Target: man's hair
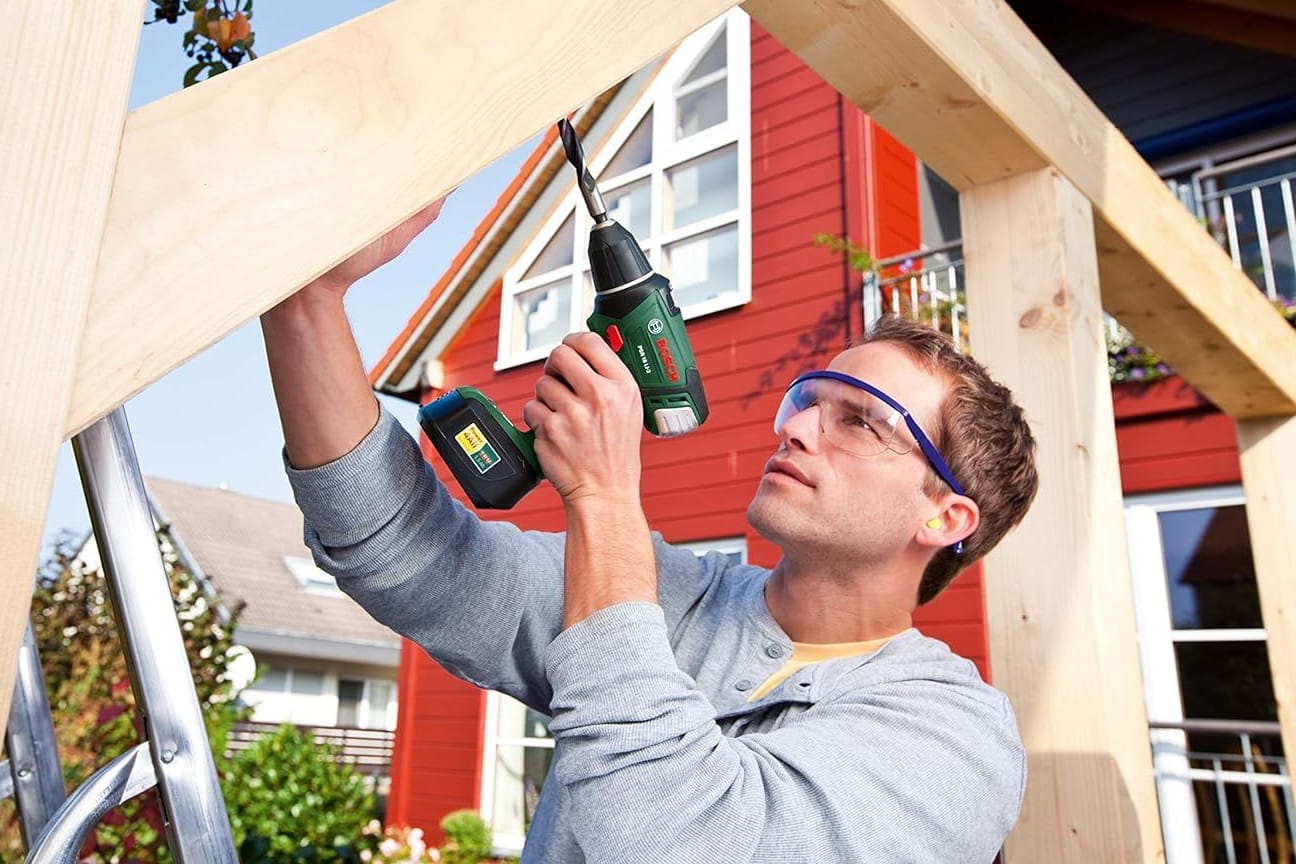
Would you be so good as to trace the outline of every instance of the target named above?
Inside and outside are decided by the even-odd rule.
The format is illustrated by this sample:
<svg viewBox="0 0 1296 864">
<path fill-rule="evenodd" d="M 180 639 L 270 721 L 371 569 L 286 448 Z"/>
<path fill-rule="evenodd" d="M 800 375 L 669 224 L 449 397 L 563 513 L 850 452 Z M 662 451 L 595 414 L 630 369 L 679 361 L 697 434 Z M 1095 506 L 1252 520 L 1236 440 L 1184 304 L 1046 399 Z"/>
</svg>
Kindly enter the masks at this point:
<svg viewBox="0 0 1296 864">
<path fill-rule="evenodd" d="M 887 342 L 900 346 L 922 369 L 939 375 L 948 383 L 935 429 L 924 429 L 969 498 L 978 504 L 981 519 L 975 531 L 964 540 L 964 554 L 956 556 L 951 548 L 940 549 L 925 568 L 918 591 L 919 606 L 930 601 L 964 568 L 988 553 L 1025 515 L 1035 495 L 1039 481 L 1034 461 L 1035 441 L 1021 408 L 1015 403 L 1009 389 L 993 380 L 980 363 L 959 351 L 947 335 L 928 326 L 906 320 L 895 315 L 883 315 L 856 344 Z M 930 465 L 923 490 L 932 497 L 951 490 Z"/>
</svg>

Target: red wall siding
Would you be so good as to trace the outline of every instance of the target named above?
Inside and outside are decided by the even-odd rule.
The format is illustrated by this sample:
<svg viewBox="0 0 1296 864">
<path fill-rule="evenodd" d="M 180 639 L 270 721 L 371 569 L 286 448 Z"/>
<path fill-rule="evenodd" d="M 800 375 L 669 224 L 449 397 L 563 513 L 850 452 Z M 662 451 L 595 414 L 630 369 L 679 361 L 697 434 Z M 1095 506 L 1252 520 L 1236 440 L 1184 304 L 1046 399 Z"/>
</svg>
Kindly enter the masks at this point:
<svg viewBox="0 0 1296 864">
<path fill-rule="evenodd" d="M 1154 492 L 1180 488 L 1242 482 L 1234 423 L 1183 380 L 1175 376 L 1150 385 L 1118 384 L 1113 387 L 1113 399 L 1123 491 L 1127 494 Z"/>
<path fill-rule="evenodd" d="M 399 699 L 397 731 L 392 757 L 392 780 L 386 815 L 387 823 L 423 827 L 430 841 L 438 845 L 445 840 L 439 822 L 445 814 L 461 808 L 477 809 L 480 796 L 481 735 L 485 693 L 449 675 L 408 639 L 402 645 L 398 677 Z"/>
</svg>

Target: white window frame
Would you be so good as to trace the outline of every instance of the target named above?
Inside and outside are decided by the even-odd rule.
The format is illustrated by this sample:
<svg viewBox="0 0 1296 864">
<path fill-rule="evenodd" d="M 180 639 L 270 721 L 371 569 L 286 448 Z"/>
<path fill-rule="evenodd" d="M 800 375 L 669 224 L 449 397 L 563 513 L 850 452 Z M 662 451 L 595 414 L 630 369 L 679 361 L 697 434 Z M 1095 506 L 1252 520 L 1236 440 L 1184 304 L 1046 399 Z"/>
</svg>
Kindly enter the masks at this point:
<svg viewBox="0 0 1296 864">
<path fill-rule="evenodd" d="M 287 722 L 299 725 L 335 726 L 338 706 L 337 675 L 330 670 L 268 663 L 258 667 L 258 673 L 267 668 L 284 672 L 284 681 L 281 687 L 272 690 L 263 686 L 260 674 L 257 681 L 244 690 L 243 700 L 254 709 L 254 719 L 258 722 Z M 317 694 L 302 694 L 294 692 L 295 679 L 300 675 L 321 675 L 321 692 Z M 255 701 L 262 695 L 268 698 L 271 704 L 271 714 L 276 715 L 276 719 L 255 716 L 260 708 L 264 711 L 265 701 Z M 302 699 L 306 699 L 304 712 Z M 273 708 L 283 709 L 276 713 Z M 282 713 L 287 717 L 277 717 Z M 333 720 L 325 720 L 326 715 Z"/>
<path fill-rule="evenodd" d="M 748 564 L 748 549 L 746 537 L 743 536 L 677 543 L 671 544 L 679 548 L 691 551 L 700 558 L 708 552 L 717 551 L 727 555 L 736 552 L 740 554 L 740 560 L 742 564 Z"/>
<path fill-rule="evenodd" d="M 637 237 L 654 269 L 662 269 L 664 248 L 680 240 L 731 225 L 737 225 L 737 292 L 680 308 L 684 318 L 689 319 L 744 305 L 751 300 L 751 190 L 750 25 L 748 16 L 736 7 L 684 39 L 624 119 L 588 162 L 605 198 L 633 183 L 650 177 L 651 234 Z M 586 296 L 584 276 L 588 269 L 586 250 L 591 223 L 574 183 L 542 225 L 535 237 L 503 277 L 497 359 L 493 367 L 498 371 L 546 358 L 553 344 L 513 351 L 512 334 L 516 325 L 515 300 L 519 293 L 566 278 L 570 279 L 571 293 L 569 332 L 583 330 L 592 308 L 592 296 Z M 730 146 L 737 148 L 737 205 L 733 209 L 679 229 L 664 231 L 663 203 L 666 172 L 680 164 Z M 726 71 L 713 73 L 680 89 L 687 94 L 724 75 L 727 80 L 727 120 L 679 141 L 674 141 L 677 83 L 702 56 L 722 27 L 726 41 Z M 600 174 L 650 110 L 653 114 L 653 157 L 650 163 L 611 179 Z M 522 278 L 573 211 L 574 219 L 572 264 L 529 278 Z"/>
<path fill-rule="evenodd" d="M 340 673 L 335 678 L 335 685 L 333 689 L 337 699 L 334 727 L 341 728 L 338 716 L 341 708 L 340 685 L 343 681 L 362 681 L 361 699 L 357 705 L 357 726 L 352 728 L 394 731 L 397 711 L 397 686 L 394 680 L 373 678 L 361 675 L 351 675 Z M 373 684 L 386 684 L 389 688 L 389 698 L 385 705 L 376 705 L 373 700 Z"/>
<path fill-rule="evenodd" d="M 334 577 L 317 566 L 312 559 L 302 556 L 283 556 L 282 562 L 287 570 L 294 576 L 302 590 L 308 593 L 329 596 L 344 596 L 338 586 Z"/>
<path fill-rule="evenodd" d="M 499 746 L 516 746 L 554 749 L 555 741 L 551 738 L 500 736 L 498 727 L 502 701 L 515 702 L 510 696 L 494 691 L 487 691 L 484 721 L 481 797 L 479 803 L 479 811 L 483 819 L 490 825 L 494 817 L 496 763 Z M 492 825 L 492 853 L 496 855 L 520 855 L 526 836 L 501 832 L 498 826 Z"/>
<path fill-rule="evenodd" d="M 1131 496 L 1125 498 L 1125 516 L 1146 710 L 1149 721 L 1178 723 L 1184 721 L 1175 648 L 1175 642 L 1238 641 L 1265 641 L 1265 628 L 1211 629 L 1175 629 L 1172 620 L 1159 513 L 1245 505 L 1245 492 L 1239 484 L 1224 486 Z M 1190 774 L 1186 733 L 1176 729 L 1149 729 L 1167 862 L 1201 862 L 1201 844 L 1196 830 L 1184 830 L 1184 826 L 1199 825 Z"/>
</svg>

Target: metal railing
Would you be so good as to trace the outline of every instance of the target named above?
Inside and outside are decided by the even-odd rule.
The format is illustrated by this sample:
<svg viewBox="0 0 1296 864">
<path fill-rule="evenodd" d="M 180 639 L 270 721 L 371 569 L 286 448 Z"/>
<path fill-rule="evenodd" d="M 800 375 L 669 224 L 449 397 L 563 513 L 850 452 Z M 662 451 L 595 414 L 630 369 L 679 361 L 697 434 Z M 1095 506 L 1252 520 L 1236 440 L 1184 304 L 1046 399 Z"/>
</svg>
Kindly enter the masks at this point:
<svg viewBox="0 0 1296 864">
<path fill-rule="evenodd" d="M 1230 255 L 1234 263 L 1272 300 L 1296 301 L 1296 144 L 1199 170 L 1188 177 L 1166 179 L 1167 186 Z M 961 350 L 967 345 L 966 300 L 961 240 L 935 247 L 915 250 L 878 261 L 863 277 L 863 316 L 866 327 L 884 313 L 894 312 L 912 320 L 928 323 L 950 335 Z M 1110 341 L 1129 337 L 1110 317 L 1105 323 Z"/>
<path fill-rule="evenodd" d="M 1167 182 L 1186 207 L 1193 211 L 1219 243 L 1228 251 L 1235 265 L 1251 278 L 1271 300 L 1296 297 L 1296 207 L 1292 189 L 1296 174 L 1296 144 L 1196 171 L 1186 182 L 1171 180 Z"/>
<path fill-rule="evenodd" d="M 918 250 L 878 261 L 871 270 L 864 273 L 863 292 L 863 314 L 865 326 L 869 325 L 884 313 L 895 313 L 915 321 L 926 323 L 949 334 L 960 351 L 966 343 L 966 300 L 963 275 L 962 243 L 956 241 L 929 249 Z"/>
<path fill-rule="evenodd" d="M 310 733 L 316 742 L 333 748 L 338 761 L 352 765 L 359 774 L 389 776 L 394 738 L 394 732 L 381 729 L 303 725 L 297 725 L 300 730 Z M 273 732 L 283 724 L 263 722 L 246 721 L 234 724 L 227 739 L 225 756 L 229 757 L 248 748 L 263 735 Z"/>
<path fill-rule="evenodd" d="M 1180 798 L 1179 816 L 1188 808 L 1195 809 L 1195 825 L 1163 819 L 1167 833 L 1197 830 L 1202 856 L 1192 860 L 1215 864 L 1276 864 L 1296 860 L 1296 843 L 1293 839 L 1296 811 L 1287 763 L 1282 753 L 1279 723 L 1212 720 L 1188 720 L 1179 722 L 1151 722 L 1158 793 L 1162 799 L 1163 817 L 1173 791 L 1191 787 L 1191 797 Z M 1167 864 L 1179 864 L 1177 857 L 1170 853 Z M 1167 835 L 1167 850 L 1175 845 Z"/>
</svg>

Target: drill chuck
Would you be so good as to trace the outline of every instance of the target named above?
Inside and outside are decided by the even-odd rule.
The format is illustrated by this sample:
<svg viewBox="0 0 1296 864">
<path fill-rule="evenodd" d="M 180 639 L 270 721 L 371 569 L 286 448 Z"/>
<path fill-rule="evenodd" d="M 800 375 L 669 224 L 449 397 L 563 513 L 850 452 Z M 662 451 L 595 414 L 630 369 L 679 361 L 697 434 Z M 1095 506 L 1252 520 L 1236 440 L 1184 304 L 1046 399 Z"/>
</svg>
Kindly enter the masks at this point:
<svg viewBox="0 0 1296 864">
<path fill-rule="evenodd" d="M 596 225 L 591 230 L 588 247 L 588 255 L 591 267 L 591 275 L 596 294 L 606 294 L 642 280 L 654 272 L 641 248 L 629 231 L 615 221 L 608 220 Z"/>
</svg>

